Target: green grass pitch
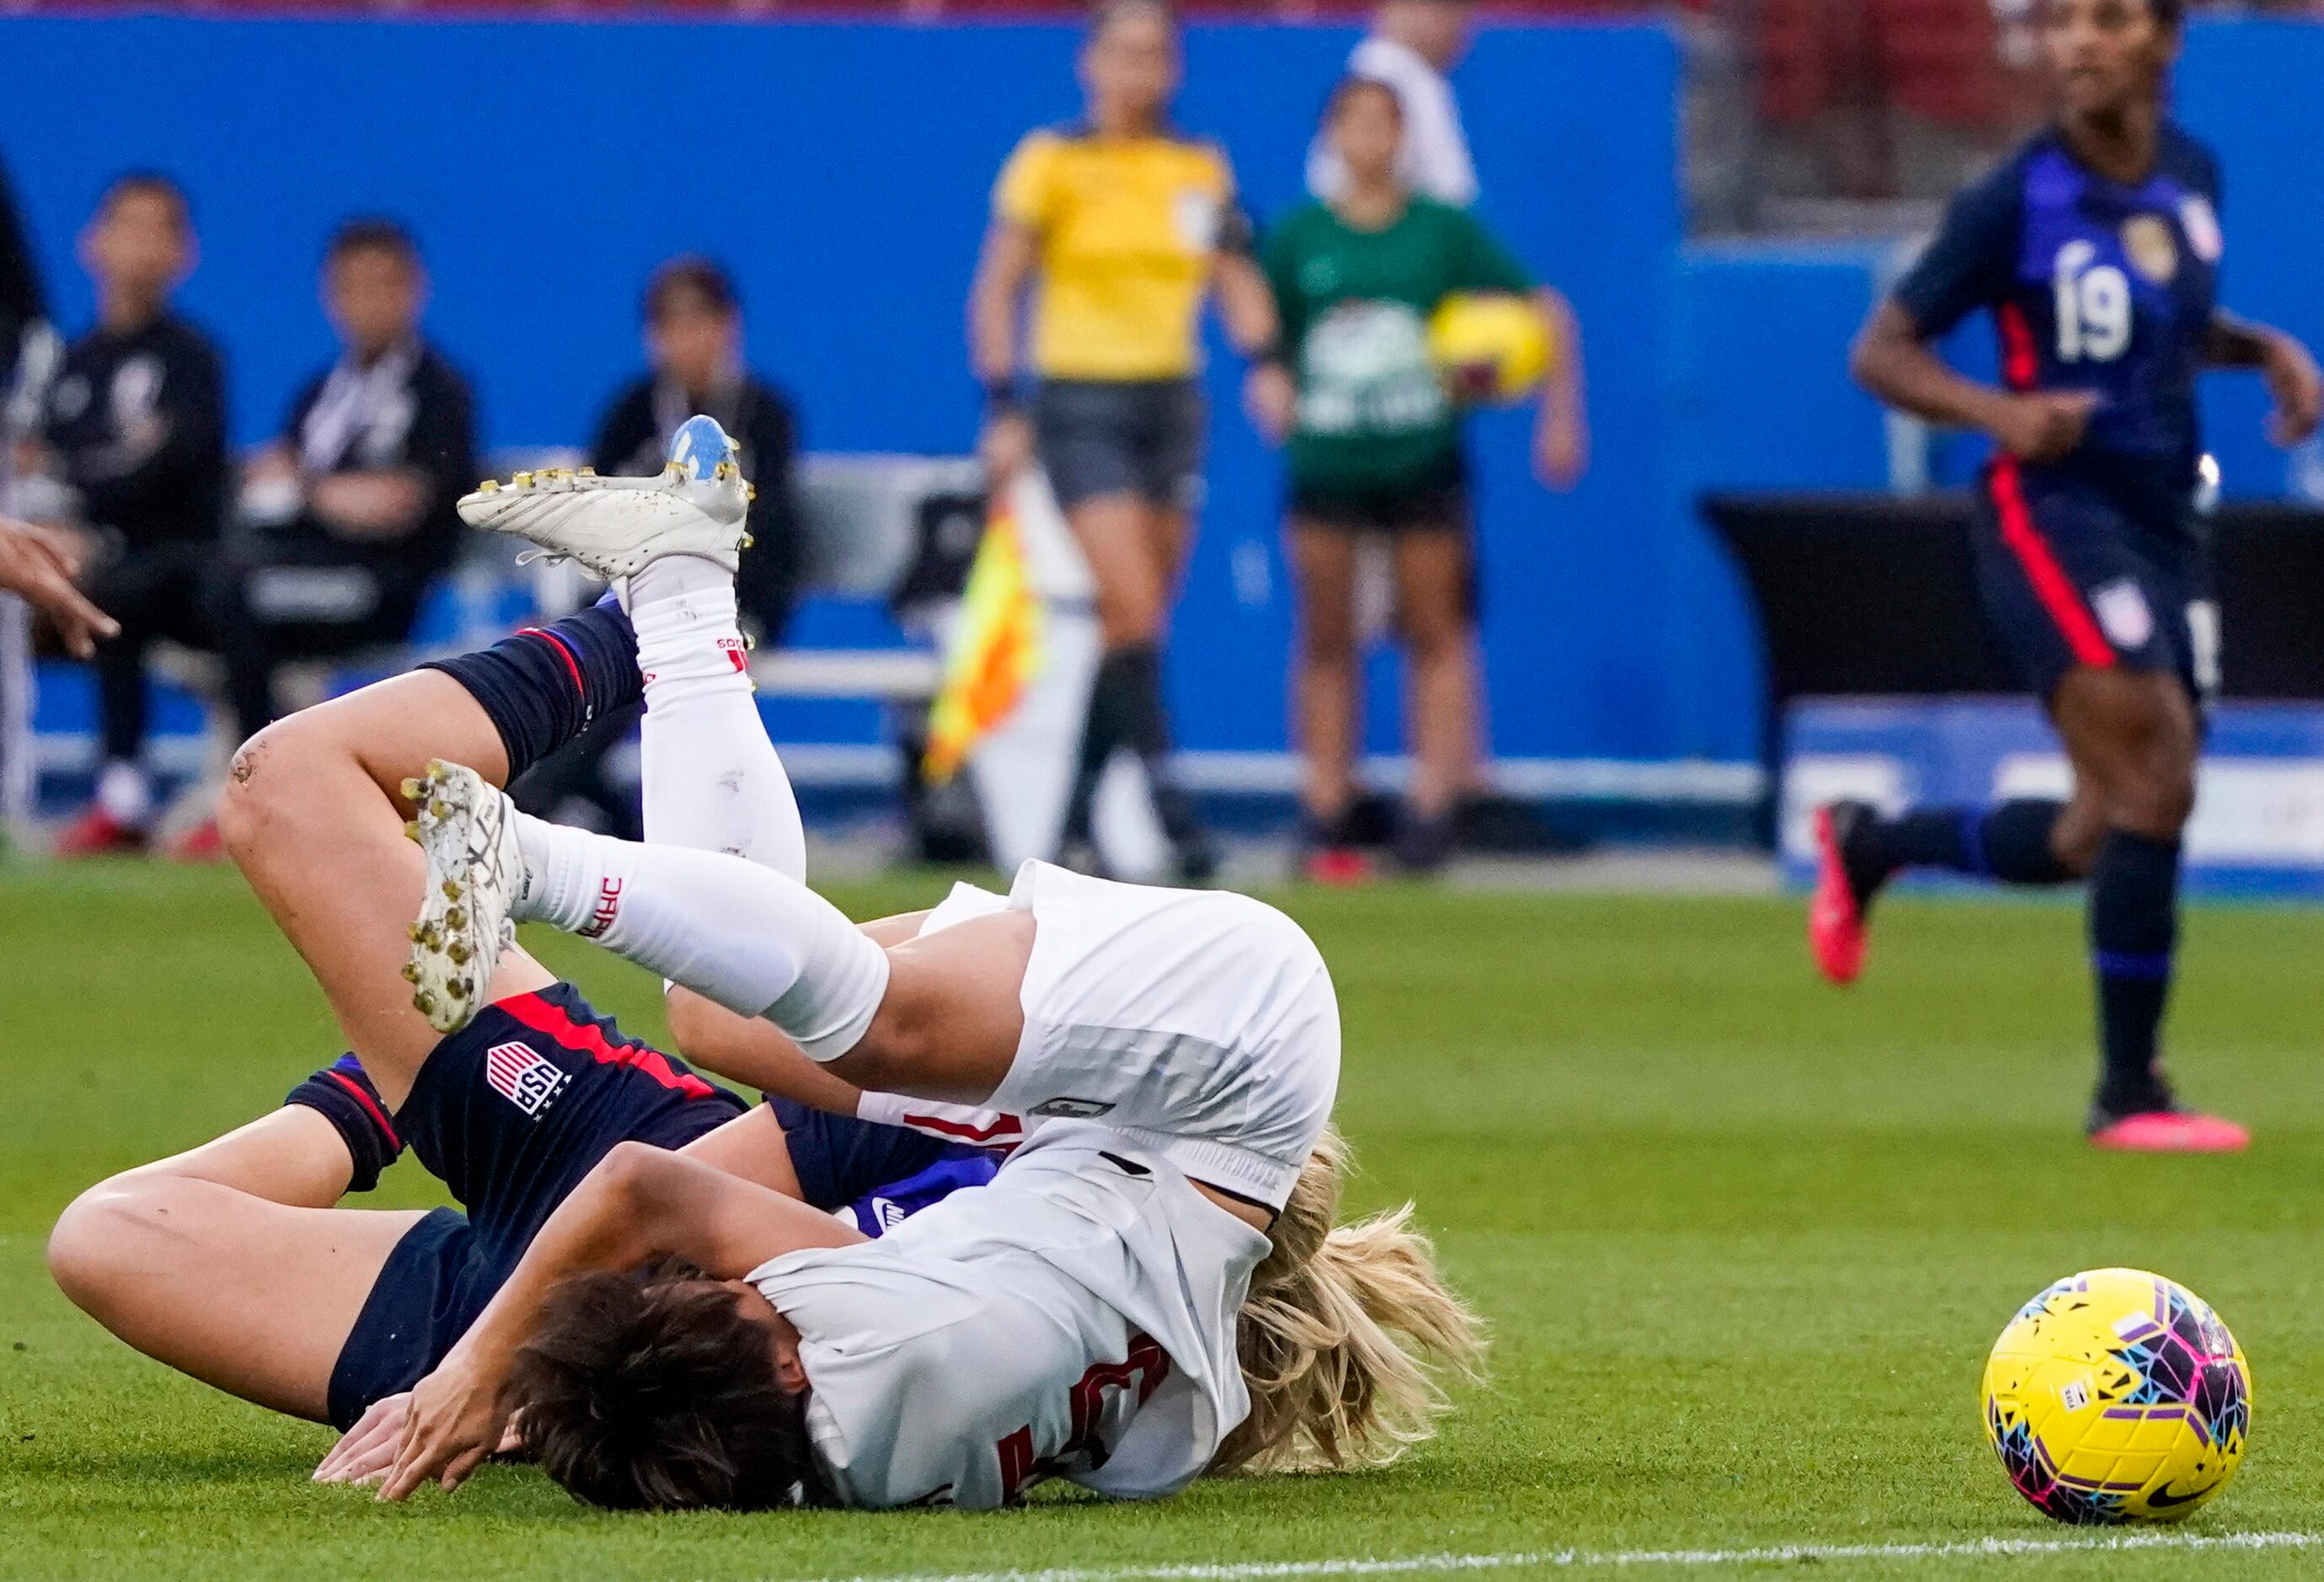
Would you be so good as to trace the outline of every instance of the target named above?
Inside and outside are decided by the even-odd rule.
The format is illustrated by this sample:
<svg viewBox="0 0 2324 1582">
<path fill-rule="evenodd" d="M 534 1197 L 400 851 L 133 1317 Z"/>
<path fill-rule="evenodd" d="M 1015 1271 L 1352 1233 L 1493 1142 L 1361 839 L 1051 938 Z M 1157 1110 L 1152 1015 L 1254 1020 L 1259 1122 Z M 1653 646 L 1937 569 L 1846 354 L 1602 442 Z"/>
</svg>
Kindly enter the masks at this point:
<svg viewBox="0 0 2324 1582">
<path fill-rule="evenodd" d="M 2316 1014 L 2324 915 L 2287 909 L 2202 909 L 2190 919 L 2177 1018 L 2177 1072 L 2190 1096 L 2256 1125 L 2257 1145 L 2236 1160 L 2096 1156 L 2076 1136 L 2090 1057 L 2079 915 L 2067 906 L 1904 899 L 1886 909 L 1866 983 L 1843 995 L 1811 978 L 1793 903 L 1379 891 L 1288 897 L 1334 965 L 1348 1030 L 1342 1118 L 1360 1149 L 1360 1207 L 1416 1196 L 1453 1274 L 1495 1324 L 1495 1386 L 1465 1395 L 1444 1437 L 1379 1476 L 1202 1484 L 1175 1503 L 1128 1508 L 1056 1493 L 1017 1513 L 611 1518 L 583 1512 L 529 1469 L 491 1468 L 461 1494 L 392 1508 L 305 1481 L 330 1434 L 230 1401 L 127 1352 L 65 1304 L 41 1267 L 45 1228 L 71 1194 L 103 1174 L 202 1139 L 261 1110 L 340 1046 L 301 967 L 230 874 L 102 865 L 0 872 L 0 1572 L 7 1577 L 842 1577 L 1577 1552 L 1573 1574 L 1612 1574 L 1612 1552 L 1649 1551 L 1622 1574 L 2140 1577 L 2313 1575 L 2318 1549 L 1849 1553 L 1791 1563 L 1732 1558 L 1754 1548 L 2092 1541 L 2042 1522 L 2007 1489 L 1980 1436 L 1974 1395 L 1983 1354 L 2017 1304 L 2054 1276 L 2111 1262 L 2161 1268 L 2211 1299 L 2245 1342 L 2257 1377 L 2255 1448 L 2237 1485 L 2184 1531 L 2193 1535 L 2324 1531 L 2324 1035 Z M 555 940 L 546 953 L 637 1032 L 659 1033 L 652 983 L 611 960 Z M 936 879 L 844 891 L 858 914 L 929 904 Z M 386 1201 L 432 1201 L 432 1184 L 406 1162 L 382 1189 Z"/>
</svg>

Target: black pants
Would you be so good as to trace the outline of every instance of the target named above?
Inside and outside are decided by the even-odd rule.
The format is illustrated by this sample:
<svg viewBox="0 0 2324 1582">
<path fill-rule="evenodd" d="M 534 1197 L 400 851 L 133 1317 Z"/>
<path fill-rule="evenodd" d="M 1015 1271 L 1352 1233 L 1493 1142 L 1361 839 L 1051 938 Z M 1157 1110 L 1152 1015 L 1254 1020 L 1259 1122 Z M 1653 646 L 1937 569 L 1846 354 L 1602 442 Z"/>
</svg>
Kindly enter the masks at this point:
<svg viewBox="0 0 2324 1582">
<path fill-rule="evenodd" d="M 208 611 L 208 590 L 220 554 L 215 540 L 131 547 L 91 577 L 88 592 L 94 602 L 120 622 L 120 636 L 98 646 L 94 666 L 97 676 L 104 761 L 138 761 L 147 726 L 145 660 L 152 643 L 164 639 L 207 650 L 217 645 Z"/>
<path fill-rule="evenodd" d="M 254 536 L 230 551 L 212 580 L 211 602 L 218 651 L 226 667 L 228 702 L 244 740 L 276 718 L 275 675 L 285 662 L 302 659 L 336 658 L 407 638 L 436 566 L 434 556 L 416 554 L 401 544 L 381 545 L 342 538 L 311 524 L 298 523 Z"/>
</svg>

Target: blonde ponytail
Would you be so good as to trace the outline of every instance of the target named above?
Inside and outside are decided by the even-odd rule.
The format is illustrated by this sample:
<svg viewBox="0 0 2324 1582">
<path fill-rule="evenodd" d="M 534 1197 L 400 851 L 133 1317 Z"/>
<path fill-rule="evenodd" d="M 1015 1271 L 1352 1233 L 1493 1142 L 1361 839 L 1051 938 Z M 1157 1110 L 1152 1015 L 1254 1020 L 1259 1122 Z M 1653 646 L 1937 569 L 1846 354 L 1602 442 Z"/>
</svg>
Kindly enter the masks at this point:
<svg viewBox="0 0 2324 1582">
<path fill-rule="evenodd" d="M 1256 1272 L 1240 1320 L 1238 1346 L 1252 1411 L 1215 1457 L 1209 1472 L 1311 1471 L 1386 1466 L 1411 1444 L 1430 1437 L 1446 1404 L 1443 1379 L 1480 1380 L 1485 1346 L 1481 1320 L 1441 1281 L 1428 1237 L 1412 1227 L 1411 1203 L 1343 1227 L 1333 1223 L 1350 1152 L 1335 1128 L 1327 1128 L 1273 1229 L 1274 1249 Z"/>
</svg>

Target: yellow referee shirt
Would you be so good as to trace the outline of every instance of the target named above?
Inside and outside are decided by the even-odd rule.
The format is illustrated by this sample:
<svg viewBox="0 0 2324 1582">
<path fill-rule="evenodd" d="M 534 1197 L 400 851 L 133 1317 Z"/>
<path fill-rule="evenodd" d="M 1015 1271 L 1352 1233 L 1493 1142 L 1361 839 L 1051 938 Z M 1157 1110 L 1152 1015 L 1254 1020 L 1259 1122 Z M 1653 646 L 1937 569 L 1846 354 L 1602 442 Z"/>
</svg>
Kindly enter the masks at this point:
<svg viewBox="0 0 2324 1582">
<path fill-rule="evenodd" d="M 1163 380 L 1190 376 L 1199 366 L 1197 323 L 1217 250 L 1236 219 L 1233 175 L 1223 151 L 1208 143 L 1158 135 L 1129 139 L 1044 130 L 1029 134 L 1011 154 L 995 187 L 996 216 L 1038 237 L 1041 274 L 1031 346 L 1033 367 L 1045 378 L 1100 381 Z"/>
</svg>

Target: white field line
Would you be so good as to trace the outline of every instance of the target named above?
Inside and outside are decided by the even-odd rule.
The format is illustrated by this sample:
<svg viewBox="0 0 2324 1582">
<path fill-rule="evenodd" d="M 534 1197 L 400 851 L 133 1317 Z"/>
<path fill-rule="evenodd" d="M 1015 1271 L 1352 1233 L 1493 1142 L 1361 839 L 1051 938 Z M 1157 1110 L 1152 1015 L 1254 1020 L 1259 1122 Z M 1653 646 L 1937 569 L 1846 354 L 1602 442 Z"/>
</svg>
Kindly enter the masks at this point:
<svg viewBox="0 0 2324 1582">
<path fill-rule="evenodd" d="M 818 1582 L 1269 1582 L 1275 1578 L 1438 1575 L 1529 1568 L 1608 1568 L 1668 1566 L 1739 1566 L 1856 1560 L 1912 1560 L 1958 1558 L 1995 1559 L 2111 1552 L 2298 1550 L 2324 1546 L 2324 1534 L 2277 1531 L 2213 1535 L 2189 1533 L 2128 1534 L 2051 1539 L 1988 1539 L 1971 1541 L 1848 1545 L 1796 1544 L 1765 1548 L 1596 1551 L 1573 1550 L 1480 1553 L 1440 1553 L 1389 1558 L 1354 1557 L 1299 1561 L 1190 1563 L 951 1573 L 909 1573 L 821 1578 Z"/>
</svg>

